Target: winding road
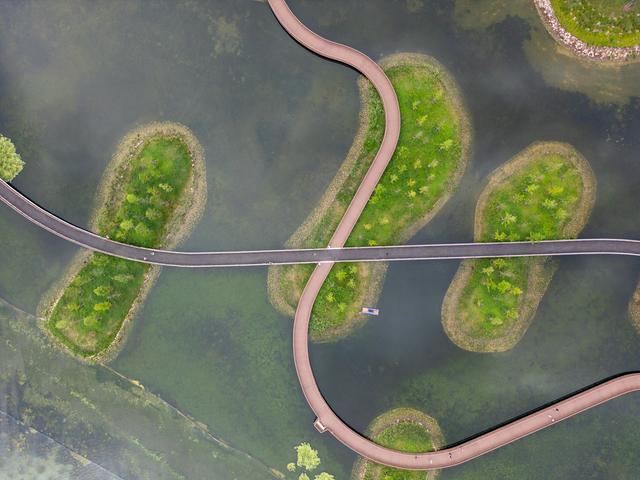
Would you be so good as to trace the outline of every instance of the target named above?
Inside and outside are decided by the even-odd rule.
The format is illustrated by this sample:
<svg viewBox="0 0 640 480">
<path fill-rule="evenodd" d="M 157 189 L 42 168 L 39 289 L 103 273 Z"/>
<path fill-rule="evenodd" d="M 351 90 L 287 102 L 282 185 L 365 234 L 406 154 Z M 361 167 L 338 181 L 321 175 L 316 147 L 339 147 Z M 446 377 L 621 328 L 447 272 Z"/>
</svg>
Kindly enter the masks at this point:
<svg viewBox="0 0 640 480">
<path fill-rule="evenodd" d="M 296 370 L 305 398 L 316 416 L 315 426 L 320 431 L 327 431 L 354 452 L 375 462 L 398 468 L 423 470 L 450 467 L 467 461 L 619 396 L 640 390 L 640 374 L 626 374 L 590 388 L 498 428 L 453 447 L 434 452 L 415 454 L 405 453 L 381 447 L 353 430 L 336 415 L 323 397 L 314 378 L 308 351 L 308 327 L 312 308 L 319 290 L 335 262 L 447 259 L 552 255 L 608 254 L 640 256 L 640 241 L 619 239 L 589 239 L 502 243 L 472 243 L 343 248 L 352 230 L 395 150 L 400 131 L 400 113 L 395 91 L 381 68 L 367 56 L 349 47 L 326 40 L 305 27 L 291 11 L 284 0 L 267 0 L 278 21 L 296 41 L 317 54 L 353 67 L 367 77 L 378 91 L 385 111 L 385 134 L 378 152 L 326 249 L 269 250 L 237 252 L 180 252 L 148 249 L 124 244 L 100 236 L 71 224 L 40 207 L 5 182 L 0 181 L 0 200 L 31 222 L 66 240 L 95 251 L 136 261 L 160 265 L 186 267 L 219 267 L 302 263 L 317 263 L 300 299 L 295 316 L 293 330 L 293 351 Z"/>
</svg>

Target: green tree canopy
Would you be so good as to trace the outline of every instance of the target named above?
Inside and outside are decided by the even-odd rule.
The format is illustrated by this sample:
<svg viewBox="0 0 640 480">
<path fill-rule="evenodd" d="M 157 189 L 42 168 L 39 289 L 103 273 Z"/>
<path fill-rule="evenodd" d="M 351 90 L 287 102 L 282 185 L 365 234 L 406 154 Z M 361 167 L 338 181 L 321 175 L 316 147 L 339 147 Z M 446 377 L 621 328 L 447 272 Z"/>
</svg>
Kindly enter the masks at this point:
<svg viewBox="0 0 640 480">
<path fill-rule="evenodd" d="M 318 475 L 316 475 L 314 480 L 335 480 L 335 477 L 332 475 L 326 472 L 323 472 Z"/>
<path fill-rule="evenodd" d="M 22 170 L 24 163 L 18 153 L 17 153 L 14 145 L 10 139 L 0 134 L 0 178 L 6 181 L 10 181 L 14 179 L 17 174 Z"/>
<path fill-rule="evenodd" d="M 314 470 L 320 463 L 320 461 L 317 450 L 315 450 L 311 447 L 309 443 L 302 443 L 295 447 L 297 454 L 297 465 L 306 469 L 307 470 Z"/>
</svg>

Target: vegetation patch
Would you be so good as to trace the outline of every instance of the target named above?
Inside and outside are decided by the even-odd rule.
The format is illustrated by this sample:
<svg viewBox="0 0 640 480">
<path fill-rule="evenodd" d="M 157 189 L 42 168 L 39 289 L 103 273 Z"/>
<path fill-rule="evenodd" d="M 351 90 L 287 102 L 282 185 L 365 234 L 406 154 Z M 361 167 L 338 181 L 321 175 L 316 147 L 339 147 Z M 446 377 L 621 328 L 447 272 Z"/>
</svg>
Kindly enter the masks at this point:
<svg viewBox="0 0 640 480">
<path fill-rule="evenodd" d="M 638 284 L 632 298 L 629 303 L 629 313 L 632 323 L 636 330 L 640 333 L 640 282 Z"/>
<path fill-rule="evenodd" d="M 640 1 L 636 0 L 535 0 L 536 7 L 547 29 L 558 42 L 568 48 L 571 52 L 580 56 L 600 60 L 629 62 L 638 60 L 640 53 Z"/>
<path fill-rule="evenodd" d="M 532 145 L 495 171 L 491 176 L 478 201 L 475 216 L 475 240 L 480 242 L 497 241 L 538 241 L 548 239 L 575 238 L 585 226 L 595 201 L 596 181 L 588 162 L 570 145 L 550 142 Z M 531 322 L 540 301 L 554 273 L 555 265 L 548 257 L 526 257 L 522 258 L 469 260 L 463 261 L 448 290 L 442 306 L 442 322 L 447 335 L 457 345 L 467 350 L 482 352 L 496 352 L 509 350 L 521 339 Z"/>
<path fill-rule="evenodd" d="M 369 438 L 376 443 L 385 447 L 404 452 L 419 453 L 434 451 L 442 447 L 444 443 L 444 437 L 435 419 L 417 410 L 409 408 L 399 408 L 388 411 L 376 418 L 370 425 L 367 432 Z M 433 480 L 439 475 L 439 470 L 417 471 L 401 470 L 381 465 L 361 458 L 355 463 L 352 474 L 352 480 Z"/>
<path fill-rule="evenodd" d="M 199 218 L 206 200 L 206 182 L 203 150 L 194 135 L 184 126 L 172 123 L 157 123 L 143 126 L 128 134 L 120 144 L 105 174 L 97 199 L 97 208 L 91 222 L 91 229 L 103 236 L 125 243 L 150 248 L 173 247 L 188 234 Z M 138 309 L 159 273 L 160 268 L 101 254 L 80 252 L 64 277 L 41 302 L 40 312 L 45 319 L 46 329 L 73 353 L 88 361 L 104 361 L 113 357 L 124 338 L 124 329 Z"/>
<path fill-rule="evenodd" d="M 397 54 L 380 62 L 397 92 L 402 118 L 402 127 L 397 149 L 347 242 L 347 246 L 370 246 L 403 243 L 431 220 L 455 190 L 464 171 L 469 157 L 471 138 L 469 118 L 454 80 L 436 60 L 426 56 L 414 54 Z M 315 210 L 288 242 L 288 246 L 294 248 L 326 246 L 376 154 L 384 133 L 384 112 L 376 90 L 363 78 L 360 84 L 362 112 L 360 129 L 345 161 Z M 310 336 L 313 341 L 332 341 L 346 336 L 363 323 L 366 317 L 360 313 L 361 306 L 370 306 L 377 301 L 386 269 L 386 263 L 347 263 L 334 266 L 323 286 L 314 305 L 310 323 Z M 293 315 L 303 289 L 314 267 L 310 265 L 269 267 L 269 296 L 274 306 L 285 315 Z"/>
<path fill-rule="evenodd" d="M 14 179 L 24 167 L 24 163 L 17 152 L 13 143 L 10 139 L 0 134 L 0 179 L 8 182 Z"/>
</svg>

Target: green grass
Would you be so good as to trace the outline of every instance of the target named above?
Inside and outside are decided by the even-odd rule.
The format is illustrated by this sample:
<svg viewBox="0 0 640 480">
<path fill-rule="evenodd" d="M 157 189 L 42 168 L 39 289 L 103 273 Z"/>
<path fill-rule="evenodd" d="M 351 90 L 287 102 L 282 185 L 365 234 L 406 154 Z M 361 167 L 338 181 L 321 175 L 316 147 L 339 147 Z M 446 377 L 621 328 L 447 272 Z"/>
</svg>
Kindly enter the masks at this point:
<svg viewBox="0 0 640 480">
<path fill-rule="evenodd" d="M 131 159 L 123 177 L 116 180 L 121 186 L 118 194 L 123 198 L 109 199 L 98 220 L 98 233 L 121 242 L 144 247 L 156 247 L 161 244 L 166 233 L 165 228 L 182 196 L 191 173 L 191 158 L 188 148 L 180 139 L 159 137 L 150 140 L 143 146 L 138 155 Z M 48 329 L 73 352 L 83 356 L 90 356 L 102 351 L 112 343 L 133 303 L 138 295 L 149 266 L 100 254 L 92 254 L 67 287 L 52 312 L 47 322 Z"/>
<path fill-rule="evenodd" d="M 564 229 L 581 201 L 583 185 L 580 173 L 570 161 L 557 154 L 544 154 L 502 183 L 491 193 L 480 219 L 485 227 L 479 241 L 516 241 L 564 238 Z M 505 334 L 520 317 L 523 297 L 527 288 L 532 259 L 522 258 L 477 260 L 470 278 L 460 298 L 458 319 L 463 322 L 465 331 L 476 338 L 497 338 Z"/>
<path fill-rule="evenodd" d="M 385 447 L 400 451 L 412 453 L 426 452 L 434 450 L 431 436 L 425 428 L 419 425 L 408 422 L 393 425 L 385 429 L 372 439 L 377 443 Z M 424 480 L 426 475 L 424 471 L 412 471 L 396 469 L 390 467 L 382 466 L 379 480 Z M 373 464 L 368 462 L 364 478 L 367 480 L 373 478 Z"/>
<path fill-rule="evenodd" d="M 402 117 L 401 133 L 397 149 L 378 185 L 347 242 L 346 246 L 355 246 L 395 244 L 405 240 L 406 232 L 432 209 L 435 203 L 452 188 L 451 181 L 461 162 L 462 150 L 459 116 L 446 97 L 445 85 L 439 71 L 434 66 L 396 66 L 385 69 L 397 93 Z M 354 264 L 341 264 L 333 268 L 319 294 L 313 309 L 310 325 L 310 336 L 318 337 L 339 327 L 359 313 L 362 293 L 371 279 L 363 279 L 365 266 Z M 338 208 L 330 208 L 311 235 L 309 246 L 325 246 L 356 190 L 379 147 L 384 128 L 384 114 L 380 100 L 371 86 L 369 92 L 370 126 L 354 169 L 337 195 Z M 287 269 L 297 271 L 293 287 L 287 273 L 283 274 L 281 288 L 283 292 L 301 291 L 312 270 L 307 267 L 292 266 Z M 285 294 L 285 298 L 294 306 L 298 299 Z"/>
<path fill-rule="evenodd" d="M 619 47 L 627 47 L 640 45 L 640 1 L 618 0 L 550 0 L 559 21 L 565 29 L 578 38 L 591 45 Z"/>
</svg>

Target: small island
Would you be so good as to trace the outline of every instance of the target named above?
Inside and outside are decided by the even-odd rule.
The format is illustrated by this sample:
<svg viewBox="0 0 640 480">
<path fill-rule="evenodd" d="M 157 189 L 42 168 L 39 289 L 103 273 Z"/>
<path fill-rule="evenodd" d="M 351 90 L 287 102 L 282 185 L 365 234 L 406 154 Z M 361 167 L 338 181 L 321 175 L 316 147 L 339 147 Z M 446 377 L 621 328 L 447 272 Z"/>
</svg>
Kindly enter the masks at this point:
<svg viewBox="0 0 640 480">
<path fill-rule="evenodd" d="M 138 127 L 123 138 L 105 173 L 97 196 L 96 207 L 90 223 L 90 229 L 105 237 L 124 243 L 151 248 L 172 248 L 188 235 L 201 215 L 206 199 L 206 181 L 203 149 L 188 127 L 174 123 L 154 123 Z M 81 252 L 72 263 L 66 274 L 42 301 L 39 309 L 47 331 L 71 352 L 87 362 L 108 361 L 115 356 L 124 339 L 127 328 L 158 276 L 161 268 L 96 253 Z"/>
<path fill-rule="evenodd" d="M 478 201 L 475 214 L 475 240 L 480 242 L 497 241 L 538 241 L 548 239 L 575 238 L 585 226 L 595 202 L 596 192 L 596 179 L 588 162 L 570 145 L 551 142 L 533 144 L 496 170 L 491 176 Z M 454 343 L 465 350 L 480 352 L 499 352 L 511 349 L 523 336 L 530 324 L 555 270 L 555 263 L 548 257 L 526 257 L 473 260 L 463 260 L 446 294 L 442 308 L 442 321 L 445 332 Z"/>
<path fill-rule="evenodd" d="M 534 0 L 538 12 L 546 29 L 558 43 L 570 51 L 573 55 L 603 62 L 628 63 L 640 61 L 640 0 L 611 0 L 607 1 L 591 0 Z"/>
<path fill-rule="evenodd" d="M 13 142 L 8 138 L 0 134 L 0 178 L 6 182 L 12 181 L 22 170 L 24 166 L 24 163 L 21 157 L 17 152 Z"/>
<path fill-rule="evenodd" d="M 378 185 L 349 237 L 346 246 L 369 246 L 404 243 L 429 222 L 448 200 L 459 183 L 468 161 L 471 143 L 471 130 L 469 117 L 454 79 L 435 59 L 422 55 L 405 53 L 389 56 L 380 63 L 396 89 L 402 117 L 402 127 L 397 149 Z M 384 131 L 384 113 L 377 92 L 364 78 L 359 83 L 361 98 L 360 129 L 346 159 L 314 211 L 286 244 L 289 248 L 325 247 L 359 186 L 379 147 Z M 387 264 L 374 263 L 345 263 L 334 266 L 319 294 L 312 313 L 309 332 L 312 342 L 332 341 L 345 337 L 365 322 L 366 317 L 360 313 L 362 306 L 374 306 L 380 293 Z M 313 264 L 269 267 L 268 289 L 271 302 L 283 314 L 293 316 L 303 289 L 313 269 Z"/>
<path fill-rule="evenodd" d="M 367 436 L 377 444 L 399 451 L 413 453 L 420 453 L 434 451 L 444 446 L 444 437 L 436 420 L 420 411 L 412 408 L 396 408 L 376 417 L 367 430 Z M 438 477 L 439 470 L 419 471 L 400 470 L 385 466 L 360 458 L 354 465 L 351 480 L 432 480 Z"/>
</svg>

